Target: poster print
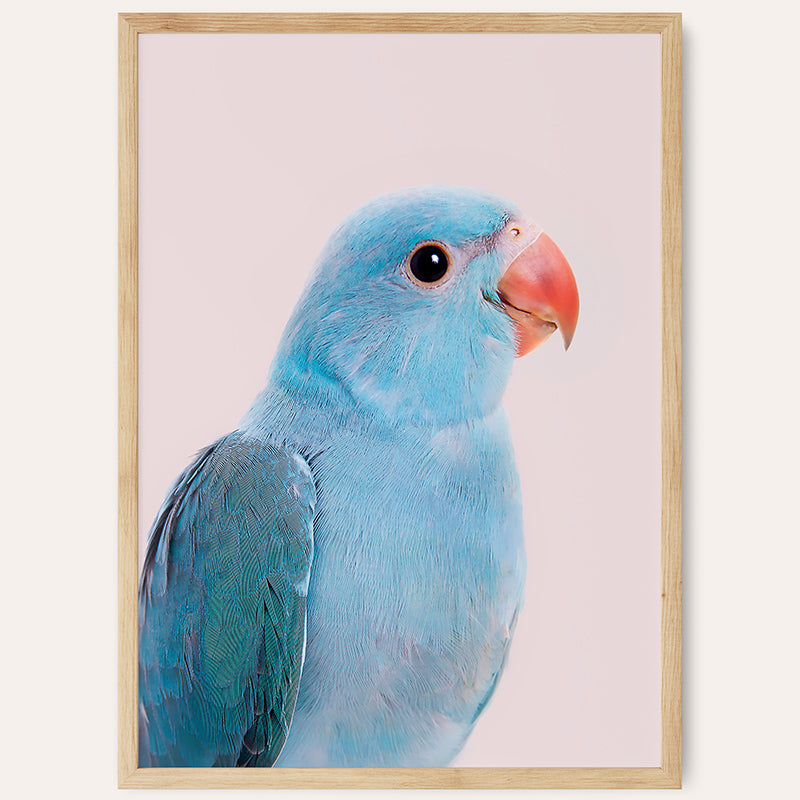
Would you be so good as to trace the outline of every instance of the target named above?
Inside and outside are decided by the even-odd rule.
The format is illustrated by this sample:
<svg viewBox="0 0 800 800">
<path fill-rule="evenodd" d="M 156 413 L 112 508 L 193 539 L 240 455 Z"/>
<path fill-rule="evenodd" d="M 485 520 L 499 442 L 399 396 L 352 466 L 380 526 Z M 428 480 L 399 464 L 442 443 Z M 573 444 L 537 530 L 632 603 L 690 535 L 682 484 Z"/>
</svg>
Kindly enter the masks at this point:
<svg viewBox="0 0 800 800">
<path fill-rule="evenodd" d="M 140 604 L 138 766 L 188 768 L 253 766 L 502 769 L 529 776 L 542 768 L 581 772 L 658 770 L 662 762 L 662 501 L 661 38 L 658 34 L 254 33 L 138 35 L 139 571 L 143 588 L 174 585 L 160 633 L 150 633 Z M 502 279 L 547 241 L 559 264 L 536 267 L 566 287 L 559 298 L 534 293 L 553 338 L 517 318 Z M 326 466 L 321 454 L 338 449 L 330 415 L 308 443 L 308 423 L 333 381 L 358 407 L 344 429 L 363 433 Z M 487 385 L 500 397 L 508 422 L 499 472 L 493 459 L 464 457 L 484 439 L 487 409 L 468 409 Z M 322 330 L 327 349 L 292 398 L 273 399 L 277 374 L 299 366 L 291 342 Z M 268 579 L 243 588 L 218 566 L 232 529 L 243 574 L 257 562 Z M 419 428 L 424 421 L 427 437 L 449 445 L 447 473 L 422 468 Z M 229 696 L 185 704 L 186 689 L 207 680 L 239 697 L 225 720 L 207 709 L 232 706 Z M 265 627 L 264 608 L 280 621 L 267 659 L 250 640 Z M 164 687 L 175 660 L 168 639 L 177 629 L 183 638 L 177 691 Z M 266 520 L 284 531 L 278 558 L 261 547 Z M 231 488 L 248 497 L 248 513 L 230 516 Z M 464 275 L 474 279 L 482 316 L 473 318 Z M 476 247 L 518 230 L 522 243 Z M 511 365 L 527 330 L 535 349 Z M 400 436 L 381 443 L 377 414 Z M 505 347 L 501 380 L 491 373 L 495 350 Z M 279 573 L 292 576 L 295 596 L 273 580 Z M 485 562 L 510 579 L 499 581 L 480 573 Z M 279 507 L 285 486 L 296 487 L 289 507 Z M 520 497 L 494 507 L 488 498 L 515 494 Z M 485 551 L 468 546 L 483 531 Z M 253 449 L 254 429 L 270 431 Z M 190 720 L 212 718 L 203 732 Z M 255 551 L 242 541 L 253 530 Z M 470 437 L 452 436 L 461 423 Z"/>
</svg>

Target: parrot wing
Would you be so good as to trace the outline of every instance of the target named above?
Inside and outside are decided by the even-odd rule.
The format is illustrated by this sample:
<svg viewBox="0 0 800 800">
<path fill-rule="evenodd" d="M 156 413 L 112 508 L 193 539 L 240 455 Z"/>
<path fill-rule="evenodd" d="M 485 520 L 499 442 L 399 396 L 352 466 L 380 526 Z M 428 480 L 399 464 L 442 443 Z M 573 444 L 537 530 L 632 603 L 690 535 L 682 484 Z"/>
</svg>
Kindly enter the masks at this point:
<svg viewBox="0 0 800 800">
<path fill-rule="evenodd" d="M 313 552 L 313 523 L 316 495 L 312 474 L 303 458 L 287 449 L 235 432 L 203 451 L 176 482 L 153 525 L 140 584 L 139 709 L 140 766 L 269 766 L 275 761 L 287 737 L 297 695 L 305 648 L 307 587 Z"/>
</svg>

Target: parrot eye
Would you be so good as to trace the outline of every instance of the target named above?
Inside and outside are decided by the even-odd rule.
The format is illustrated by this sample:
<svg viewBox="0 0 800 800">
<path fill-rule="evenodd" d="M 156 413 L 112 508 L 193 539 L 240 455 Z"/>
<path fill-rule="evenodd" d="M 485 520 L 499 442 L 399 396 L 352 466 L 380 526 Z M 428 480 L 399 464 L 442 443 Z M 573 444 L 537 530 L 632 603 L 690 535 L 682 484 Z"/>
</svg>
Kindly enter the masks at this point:
<svg viewBox="0 0 800 800">
<path fill-rule="evenodd" d="M 420 283 L 429 284 L 438 282 L 447 272 L 449 265 L 448 256 L 441 247 L 431 244 L 426 244 L 417 249 L 410 258 L 409 265 L 410 272 Z"/>
</svg>

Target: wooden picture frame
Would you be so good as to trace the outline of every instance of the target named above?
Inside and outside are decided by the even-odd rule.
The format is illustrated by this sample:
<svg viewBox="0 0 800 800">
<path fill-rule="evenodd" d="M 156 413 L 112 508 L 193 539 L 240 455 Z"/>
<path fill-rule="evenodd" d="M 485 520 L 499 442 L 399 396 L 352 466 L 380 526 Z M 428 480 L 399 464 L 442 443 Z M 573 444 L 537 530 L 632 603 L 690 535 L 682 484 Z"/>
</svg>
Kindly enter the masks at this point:
<svg viewBox="0 0 800 800">
<path fill-rule="evenodd" d="M 119 729 L 118 778 L 120 788 L 449 788 L 680 788 L 681 780 L 681 14 L 119 14 L 119 553 L 118 568 L 119 614 Z M 640 33 L 659 34 L 661 43 L 661 264 L 662 302 L 661 435 L 661 765 L 653 768 L 627 768 L 263 769 L 144 769 L 137 767 L 137 674 L 138 388 L 138 35 L 150 33 L 582 33 L 595 34 Z"/>
</svg>

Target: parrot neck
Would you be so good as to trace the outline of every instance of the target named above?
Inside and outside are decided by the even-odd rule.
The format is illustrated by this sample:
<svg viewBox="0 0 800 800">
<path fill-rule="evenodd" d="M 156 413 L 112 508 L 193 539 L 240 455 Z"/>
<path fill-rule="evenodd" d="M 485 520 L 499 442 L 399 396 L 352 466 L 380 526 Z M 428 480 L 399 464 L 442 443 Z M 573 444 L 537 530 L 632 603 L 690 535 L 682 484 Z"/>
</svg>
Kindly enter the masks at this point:
<svg viewBox="0 0 800 800">
<path fill-rule="evenodd" d="M 273 370 L 270 380 L 241 421 L 239 428 L 261 436 L 274 438 L 276 431 L 291 431 L 291 438 L 297 442 L 324 442 L 333 430 L 367 429 L 376 435 L 403 428 L 413 427 L 437 431 L 465 424 L 474 424 L 496 413 L 500 406 L 501 392 L 497 397 L 497 401 L 485 407 L 470 408 L 453 404 L 449 414 L 441 405 L 432 410 L 418 404 L 399 409 L 392 404 L 388 408 L 380 403 L 366 402 L 341 383 L 316 373 L 303 375 L 299 370 Z M 442 405 L 446 404 L 446 398 L 442 396 Z"/>
</svg>

